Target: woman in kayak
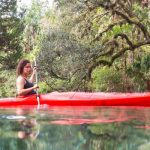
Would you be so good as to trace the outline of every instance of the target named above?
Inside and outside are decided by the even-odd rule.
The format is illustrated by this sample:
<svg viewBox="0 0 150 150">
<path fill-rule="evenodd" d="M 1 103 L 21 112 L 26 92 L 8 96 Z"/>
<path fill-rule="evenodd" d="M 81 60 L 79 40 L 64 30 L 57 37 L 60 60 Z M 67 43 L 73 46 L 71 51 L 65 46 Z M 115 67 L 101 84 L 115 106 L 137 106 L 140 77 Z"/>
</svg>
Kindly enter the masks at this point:
<svg viewBox="0 0 150 150">
<path fill-rule="evenodd" d="M 36 94 L 35 88 L 36 89 L 38 88 L 38 86 L 33 84 L 34 80 L 34 78 L 36 71 L 36 67 L 35 67 L 32 69 L 30 61 L 28 60 L 22 59 L 24 60 L 22 60 L 19 62 L 16 70 L 17 76 L 16 84 L 17 88 L 17 95 L 20 96 L 24 96 L 34 94 Z M 31 74 L 31 76 L 29 80 L 27 79 L 30 74 Z"/>
</svg>

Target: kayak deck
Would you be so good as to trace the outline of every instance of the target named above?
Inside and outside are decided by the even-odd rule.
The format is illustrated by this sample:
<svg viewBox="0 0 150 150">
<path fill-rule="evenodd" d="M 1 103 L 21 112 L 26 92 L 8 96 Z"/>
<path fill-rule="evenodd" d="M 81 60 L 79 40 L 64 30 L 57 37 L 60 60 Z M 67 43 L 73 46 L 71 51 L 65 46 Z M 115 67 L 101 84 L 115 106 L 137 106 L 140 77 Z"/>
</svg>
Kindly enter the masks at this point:
<svg viewBox="0 0 150 150">
<path fill-rule="evenodd" d="M 53 92 L 51 93 L 45 94 L 41 94 L 39 95 L 40 101 L 40 105 L 57 106 L 139 106 L 150 107 L 150 93 L 110 93 L 96 92 L 92 93 L 80 92 L 60 92 L 62 93 L 57 92 Z M 36 95 L 31 95 L 31 96 L 12 98 L 1 98 L 0 101 L 0 107 L 13 107 L 31 105 L 35 105 L 36 107 L 37 103 L 38 105 Z"/>
</svg>

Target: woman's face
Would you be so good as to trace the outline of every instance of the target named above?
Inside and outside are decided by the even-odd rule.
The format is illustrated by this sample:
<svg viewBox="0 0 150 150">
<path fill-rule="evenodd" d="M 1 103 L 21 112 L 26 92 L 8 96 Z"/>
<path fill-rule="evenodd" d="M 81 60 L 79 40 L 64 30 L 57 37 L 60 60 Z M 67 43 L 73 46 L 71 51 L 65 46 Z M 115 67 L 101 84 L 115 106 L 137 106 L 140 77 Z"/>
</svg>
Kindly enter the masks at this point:
<svg viewBox="0 0 150 150">
<path fill-rule="evenodd" d="M 23 73 L 23 74 L 27 75 L 31 74 L 32 70 L 31 64 L 29 63 L 28 63 L 24 66 Z"/>
</svg>

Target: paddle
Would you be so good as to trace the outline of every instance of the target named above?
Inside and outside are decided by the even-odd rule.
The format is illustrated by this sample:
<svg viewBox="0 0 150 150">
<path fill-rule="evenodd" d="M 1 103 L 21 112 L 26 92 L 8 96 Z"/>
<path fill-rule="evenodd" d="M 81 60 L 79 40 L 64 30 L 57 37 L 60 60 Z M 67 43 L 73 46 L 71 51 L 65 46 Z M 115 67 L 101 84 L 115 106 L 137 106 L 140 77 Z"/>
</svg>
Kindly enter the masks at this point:
<svg viewBox="0 0 150 150">
<path fill-rule="evenodd" d="M 37 108 L 38 110 L 40 107 L 40 99 L 38 91 L 38 87 L 36 90 L 36 97 L 38 105 Z M 36 85 L 38 85 L 38 79 L 37 68 L 35 73 L 36 81 Z M 35 59 L 35 67 L 37 67 L 37 64 Z"/>
</svg>

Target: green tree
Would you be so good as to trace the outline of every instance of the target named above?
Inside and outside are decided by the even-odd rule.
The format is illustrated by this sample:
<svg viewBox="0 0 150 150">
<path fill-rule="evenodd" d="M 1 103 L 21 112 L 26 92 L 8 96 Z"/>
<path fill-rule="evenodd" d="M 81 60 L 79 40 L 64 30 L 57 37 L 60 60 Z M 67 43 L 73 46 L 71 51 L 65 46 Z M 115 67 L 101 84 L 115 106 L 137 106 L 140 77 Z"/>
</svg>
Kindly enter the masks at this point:
<svg viewBox="0 0 150 150">
<path fill-rule="evenodd" d="M 19 14 L 17 11 L 17 0 L 4 0 L 0 2 L 0 44 L 1 42 L 0 49 L 0 64 L 6 68 L 14 68 L 16 65 L 16 60 L 20 57 L 22 48 L 21 49 L 20 40 L 21 40 L 20 36 L 23 29 L 22 23 L 21 21 L 22 13 Z"/>
<path fill-rule="evenodd" d="M 148 53 L 144 53 L 146 54 L 141 57 L 139 56 L 130 67 L 128 67 L 126 71 L 128 75 L 132 78 L 133 78 L 134 81 L 136 85 L 136 91 L 150 91 L 150 54 Z"/>
<path fill-rule="evenodd" d="M 142 47 L 150 44 L 150 35 L 148 14 L 148 10 L 146 7 L 142 7 L 140 1 L 126 1 L 122 2 L 117 0 L 115 1 L 105 1 L 101 0 L 95 1 L 87 0 L 89 1 L 77 1 L 79 0 L 71 1 L 66 0 L 60 1 L 55 0 L 57 6 L 55 12 L 55 22 L 51 23 L 47 29 L 47 33 L 44 40 L 43 40 L 40 54 L 41 62 L 42 66 L 46 66 L 46 63 L 42 63 L 42 60 L 46 60 L 48 65 L 51 64 L 50 67 L 53 71 L 53 73 L 57 74 L 56 78 L 62 76 L 63 71 L 62 70 L 63 67 L 59 67 L 60 70 L 53 69 L 56 64 L 55 62 L 62 64 L 65 63 L 65 70 L 68 70 L 68 75 L 72 74 L 70 82 L 73 78 L 74 80 L 82 85 L 77 88 L 73 88 L 76 90 L 87 90 L 92 79 L 92 73 L 97 67 L 105 65 L 112 66 L 117 63 L 120 69 L 125 70 L 134 60 L 134 56 L 139 55 L 141 51 Z M 77 68 L 76 70 L 77 76 L 73 76 L 75 71 L 71 71 L 69 67 L 65 62 L 67 58 L 71 58 L 65 56 L 71 52 L 71 57 L 76 58 L 77 51 L 74 49 L 77 49 L 74 45 L 68 46 L 67 41 L 71 43 L 72 37 L 78 46 L 78 56 L 80 55 L 79 59 L 74 60 L 72 64 L 72 68 Z M 55 55 L 51 55 L 54 51 L 55 47 L 59 52 Z M 61 36 L 55 35 L 55 29 L 59 35 L 58 28 Z M 51 71 L 47 72 L 52 77 Z M 42 53 L 45 55 L 42 58 Z M 139 15 L 141 11 L 143 14 Z M 51 32 L 54 32 L 52 35 Z M 49 61 L 49 57 L 51 58 Z M 56 39 L 53 41 L 51 40 Z"/>
</svg>

